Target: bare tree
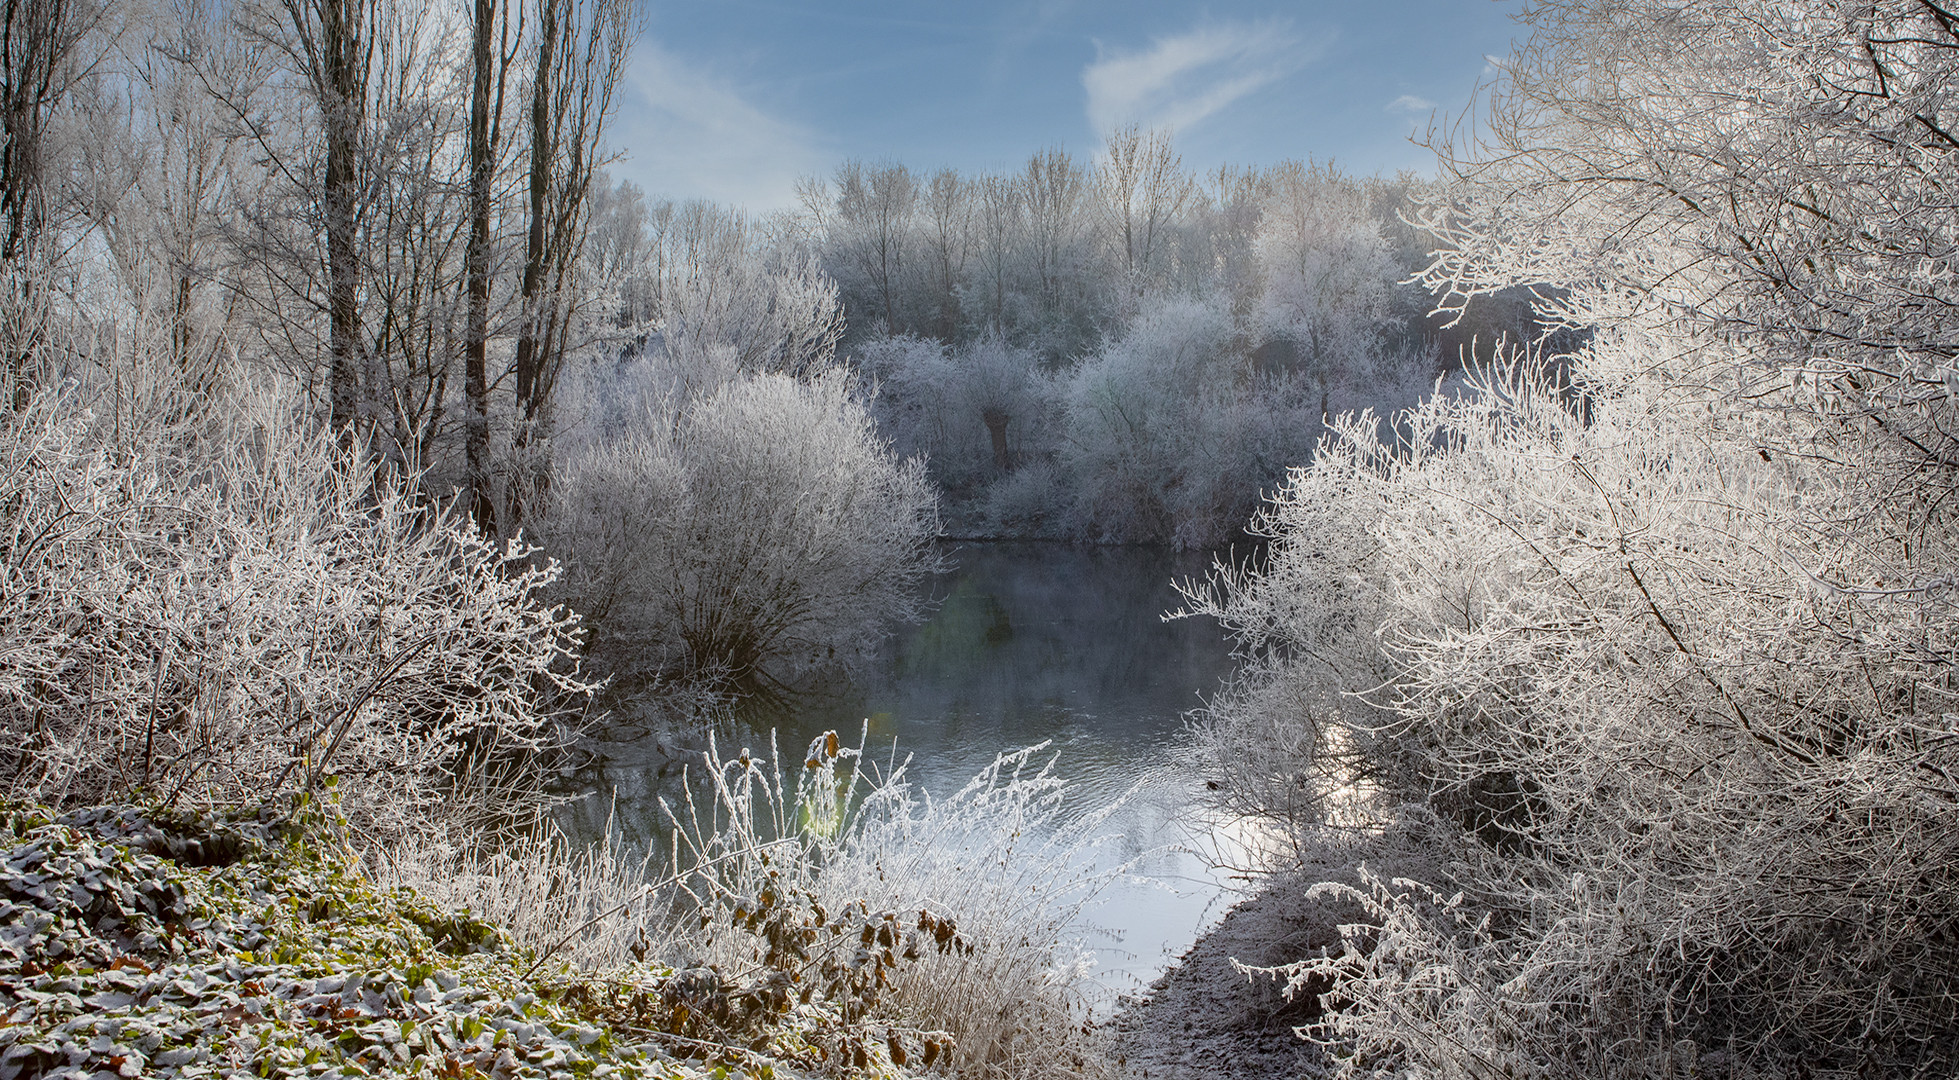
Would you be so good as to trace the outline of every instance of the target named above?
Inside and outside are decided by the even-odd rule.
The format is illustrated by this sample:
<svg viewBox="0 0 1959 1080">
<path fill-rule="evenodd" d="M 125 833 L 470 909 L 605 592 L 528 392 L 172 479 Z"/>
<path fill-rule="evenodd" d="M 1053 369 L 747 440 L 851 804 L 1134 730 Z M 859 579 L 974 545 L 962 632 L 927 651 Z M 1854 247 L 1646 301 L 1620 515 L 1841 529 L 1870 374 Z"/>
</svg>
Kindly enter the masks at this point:
<svg viewBox="0 0 1959 1080">
<path fill-rule="evenodd" d="M 220 72 L 200 71 L 208 93 L 249 138 L 266 180 L 242 192 L 231 233 L 237 294 L 249 308 L 260 334 L 263 361 L 290 367 L 316 393 L 323 358 L 327 420 L 348 440 L 364 440 L 395 468 L 417 469 L 429 462 L 442 436 L 464 333 L 467 231 L 466 74 L 447 11 L 372 0 L 284 0 L 277 8 L 236 7 L 233 22 L 248 44 L 274 59 L 269 77 L 235 82 Z"/>
<path fill-rule="evenodd" d="M 1044 313 L 1053 316 L 1061 305 L 1061 292 L 1082 228 L 1081 208 L 1086 191 L 1086 178 L 1080 166 L 1061 148 L 1055 147 L 1033 154 L 1020 180 L 1033 261 Z"/>
<path fill-rule="evenodd" d="M 605 120 L 638 24 L 638 10 L 632 0 L 533 0 L 536 19 L 529 110 L 528 226 L 521 285 L 523 312 L 515 348 L 516 446 L 521 452 L 531 445 L 568 347 L 578 303 L 570 288 L 586 233 L 591 183 L 599 166 Z M 512 519 L 522 520 L 522 492 L 512 499 Z M 533 468 L 530 475 L 540 480 L 545 473 Z"/>
<path fill-rule="evenodd" d="M 0 7 L 0 131 L 5 137 L 0 149 L 0 261 L 16 262 L 30 253 L 46 222 L 48 206 L 44 145 L 52 114 L 94 65 L 81 52 L 82 43 L 105 20 L 107 5 L 89 0 L 9 0 Z"/>
<path fill-rule="evenodd" d="M 934 173 L 924 193 L 927 246 L 931 272 L 931 288 L 937 310 L 937 334 L 943 340 L 952 341 L 959 331 L 960 313 L 958 290 L 970 252 L 973 210 L 972 186 L 950 168 Z"/>
<path fill-rule="evenodd" d="M 987 303 L 989 325 L 997 332 L 1004 332 L 1007 320 L 1007 295 L 1019 246 L 1024 236 L 1025 204 L 1020 187 L 1009 178 L 989 176 L 977 181 L 977 207 L 976 216 L 977 244 L 984 275 L 982 286 Z"/>
<path fill-rule="evenodd" d="M 328 393 L 331 425 L 351 439 L 356 424 L 367 411 L 361 397 L 361 372 L 368 366 L 361 328 L 359 296 L 361 263 L 359 237 L 362 201 L 359 165 L 367 118 L 367 88 L 379 0 L 281 0 L 292 34 L 293 51 L 321 122 L 325 166 L 319 201 L 323 221 L 326 253 L 326 306 L 329 325 L 329 364 Z"/>
<path fill-rule="evenodd" d="M 40 294 L 40 272 L 28 264 L 45 254 L 39 247 L 49 214 L 46 138 L 53 115 L 93 65 L 82 53 L 83 42 L 102 24 L 108 7 L 96 0 L 7 0 L 0 8 L 0 255 L 10 281 L 5 333 L 4 381 L 10 386 L 13 407 L 25 407 L 33 368 L 44 334 L 46 297 Z"/>
<path fill-rule="evenodd" d="M 202 0 L 172 0 L 147 8 L 126 8 L 121 33 L 98 77 L 77 87 L 75 119 L 91 136 L 77 141 L 67 196 L 108 257 L 96 266 L 114 279 L 118 299 L 166 327 L 171 372 L 195 399 L 223 377 L 236 303 L 228 272 L 224 224 L 237 187 L 255 172 L 245 159 L 243 135 L 201 85 L 200 75 L 218 72 L 228 82 L 248 82 L 261 59 L 224 26 L 222 15 Z"/>
<path fill-rule="evenodd" d="M 837 169 L 835 206 L 831 219 L 832 239 L 842 247 L 851 272 L 868 284 L 869 301 L 889 332 L 901 331 L 899 298 L 912 239 L 911 231 L 920 193 L 916 177 L 902 164 L 889 163 L 867 166 L 852 160 Z"/>
<path fill-rule="evenodd" d="M 1135 293 L 1139 295 L 1166 255 L 1163 249 L 1174 228 L 1197 195 L 1196 181 L 1182 172 L 1181 161 L 1166 134 L 1153 130 L 1144 133 L 1132 127 L 1110 133 L 1105 144 L 1104 159 L 1096 169 L 1094 189 L 1109 230 L 1109 240 Z"/>
</svg>

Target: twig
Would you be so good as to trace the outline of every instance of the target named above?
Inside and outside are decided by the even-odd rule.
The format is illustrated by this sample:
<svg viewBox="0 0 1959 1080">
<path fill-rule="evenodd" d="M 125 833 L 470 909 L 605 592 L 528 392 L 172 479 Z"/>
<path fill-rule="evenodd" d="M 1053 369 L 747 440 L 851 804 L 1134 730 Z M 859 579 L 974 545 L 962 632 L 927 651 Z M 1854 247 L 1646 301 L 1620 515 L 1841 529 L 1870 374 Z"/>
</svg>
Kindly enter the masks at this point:
<svg viewBox="0 0 1959 1080">
<path fill-rule="evenodd" d="M 168 653 L 164 647 L 158 647 L 156 665 L 153 677 L 153 688 L 144 742 L 142 776 L 144 790 L 149 788 L 151 773 L 154 735 L 157 723 L 157 710 L 161 684 L 164 673 L 167 669 Z"/>
<path fill-rule="evenodd" d="M 555 953 L 583 932 L 603 920 L 646 898 L 653 891 L 682 881 L 709 866 L 760 850 L 796 842 L 794 838 L 784 838 L 764 844 L 758 848 L 735 851 L 699 864 L 642 887 L 638 894 L 599 913 L 573 929 L 545 950 L 523 974 L 519 979 L 527 979 Z"/>
<path fill-rule="evenodd" d="M 348 705 L 334 722 L 339 723 L 339 730 L 311 771 L 304 789 L 309 793 L 314 789 L 322 772 L 334 756 L 363 706 L 390 681 L 408 661 L 436 640 L 438 633 L 430 633 L 401 653 L 369 683 L 365 690 Z"/>
</svg>

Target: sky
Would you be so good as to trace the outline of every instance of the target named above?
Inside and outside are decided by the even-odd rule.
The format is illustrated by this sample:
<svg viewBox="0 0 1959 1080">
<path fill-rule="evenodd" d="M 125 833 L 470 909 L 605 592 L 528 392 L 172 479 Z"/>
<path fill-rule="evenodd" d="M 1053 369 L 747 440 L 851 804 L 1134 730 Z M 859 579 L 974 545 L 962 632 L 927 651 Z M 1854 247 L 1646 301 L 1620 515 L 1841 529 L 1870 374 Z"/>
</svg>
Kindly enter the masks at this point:
<svg viewBox="0 0 1959 1080">
<path fill-rule="evenodd" d="M 610 170 L 658 198 L 703 198 L 760 211 L 793 206 L 798 178 L 829 175 L 842 161 L 901 162 L 918 172 L 950 166 L 968 174 L 1018 169 L 1038 149 L 1059 145 L 1081 159 L 1093 158 L 1110 129 L 1130 124 L 1170 131 L 1188 170 L 1312 158 L 1357 173 L 1433 170 L 1431 153 L 1409 141 L 1431 121 L 1459 113 L 1508 50 L 1521 0 L 1220 0 L 1204 4 L 1135 0 L 647 0 L 647 24 L 619 89 L 608 142 L 623 156 Z"/>
</svg>

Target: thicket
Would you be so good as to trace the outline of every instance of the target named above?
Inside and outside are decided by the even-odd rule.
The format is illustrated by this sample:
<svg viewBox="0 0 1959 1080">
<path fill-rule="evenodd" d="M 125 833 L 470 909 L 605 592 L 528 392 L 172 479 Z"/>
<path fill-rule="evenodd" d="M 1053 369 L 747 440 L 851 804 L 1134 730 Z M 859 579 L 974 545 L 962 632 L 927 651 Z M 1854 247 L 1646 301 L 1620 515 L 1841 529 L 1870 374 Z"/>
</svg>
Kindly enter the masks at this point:
<svg viewBox="0 0 1959 1080">
<path fill-rule="evenodd" d="M 1422 290 L 1409 283 L 1426 253 L 1404 216 L 1424 186 L 1410 177 L 1362 179 L 1298 162 L 1201 178 L 1185 172 L 1166 136 L 1116 132 L 1092 163 L 1053 149 L 1035 155 L 1023 172 L 1006 175 L 913 174 L 905 166 L 846 164 L 831 179 L 806 184 L 798 233 L 837 285 L 847 323 L 840 350 L 879 391 L 874 406 L 881 432 L 906 452 L 921 454 L 948 499 L 954 529 L 970 533 L 1213 546 L 1237 533 L 1260 497 L 1310 456 L 1324 417 L 1346 410 L 1399 407 L 1418 398 L 1459 363 L 1461 348 L 1496 325 L 1528 327 L 1528 316 L 1504 304 L 1478 308 L 1479 326 L 1446 330 L 1428 319 Z"/>
<path fill-rule="evenodd" d="M 67 806 L 146 796 L 189 806 L 277 805 L 344 779 L 344 806 L 361 828 L 395 832 L 431 821 L 475 822 L 537 806 L 539 772 L 565 744 L 591 686 L 577 674 L 578 617 L 543 600 L 556 568 L 533 566 L 527 548 L 487 539 L 398 478 L 294 415 L 291 402 L 270 394 L 133 402 L 126 383 L 91 407 L 87 385 L 42 392 L 0 419 L 0 642 L 8 661 L 0 677 L 0 772 L 8 796 Z M 169 422 L 172 404 L 214 419 Z"/>
<path fill-rule="evenodd" d="M 1959 965 L 1952 560 L 1958 378 L 1950 346 L 1954 93 L 1959 47 L 1952 20 L 1933 5 L 1533 4 L 1529 39 L 1503 66 L 1480 143 L 1445 147 L 1462 186 L 1421 215 L 1443 244 L 1423 276 L 1448 311 L 1501 288 L 1535 286 L 1540 317 L 1583 343 L 1566 353 L 1524 348 L 1460 396 L 1435 398 L 1399 416 L 1393 437 L 1365 415 L 1342 421 L 1258 520 L 1273 540 L 1268 568 L 1218 572 L 1191 600 L 1238 629 L 1250 664 L 1242 686 L 1212 707 L 1202 739 L 1229 805 L 1260 814 L 1306 846 L 1327 830 L 1415 823 L 1449 869 L 1429 882 L 1375 878 L 1326 890 L 1367 907 L 1340 949 L 1290 970 L 1331 1011 L 1311 1033 L 1338 1053 L 1348 1074 L 1450 1076 L 1939 1075 L 1959 1062 L 1954 977 Z"/>
<path fill-rule="evenodd" d="M 880 442 L 846 372 L 837 369 L 805 381 L 774 373 L 739 376 L 690 401 L 673 394 L 648 404 L 637 425 L 562 459 L 554 471 L 548 511 L 538 535 L 571 563 L 564 595 L 635 650 L 635 662 L 681 669 L 698 678 L 781 682 L 818 667 L 847 665 L 875 642 L 889 622 L 917 613 L 920 577 L 938 565 L 936 501 L 918 461 L 900 462 Z M 626 364 L 619 376 L 634 379 L 644 364 Z"/>
</svg>

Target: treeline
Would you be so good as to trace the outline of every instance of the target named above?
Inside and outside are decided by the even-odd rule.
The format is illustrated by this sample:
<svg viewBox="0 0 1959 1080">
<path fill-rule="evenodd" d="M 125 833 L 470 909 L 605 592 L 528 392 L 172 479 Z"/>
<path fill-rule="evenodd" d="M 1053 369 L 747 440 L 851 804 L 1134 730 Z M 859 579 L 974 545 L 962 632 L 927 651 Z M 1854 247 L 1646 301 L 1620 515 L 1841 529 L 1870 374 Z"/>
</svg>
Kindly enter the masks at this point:
<svg viewBox="0 0 1959 1080">
<path fill-rule="evenodd" d="M 1363 309 L 1354 321 L 1378 323 L 1396 346 L 1422 337 L 1427 307 L 1419 289 L 1396 287 L 1426 262 L 1427 243 L 1401 216 L 1423 185 L 1412 176 L 1356 178 L 1328 166 L 1291 162 L 1264 170 L 1226 167 L 1203 177 L 1187 171 L 1167 134 L 1130 129 L 1110 135 L 1091 160 L 1056 148 L 1039 151 L 1018 171 L 965 177 L 950 169 L 918 174 L 903 164 L 844 163 L 831 177 L 806 180 L 800 187 L 804 220 L 826 270 L 838 281 L 855 342 L 881 336 L 921 336 L 953 347 L 996 336 L 1054 366 L 1086 354 L 1162 295 L 1216 294 L 1240 316 L 1250 317 L 1272 286 L 1299 294 L 1315 288 L 1328 308 L 1348 299 Z M 1324 282 L 1272 282 L 1288 263 L 1317 256 Z"/>
<path fill-rule="evenodd" d="M 1384 412 L 1411 403 L 1459 365 L 1471 344 L 1537 332 L 1529 307 L 1515 293 L 1480 303 L 1474 320 L 1443 328 L 1413 277 L 1426 263 L 1430 243 L 1407 217 L 1426 185 L 1411 177 L 1359 178 L 1314 163 L 1188 173 L 1166 135 L 1129 130 L 1112 135 L 1092 162 L 1049 148 L 1015 172 L 974 176 L 855 161 L 801 185 L 802 209 L 758 220 L 700 203 L 651 202 L 628 184 L 606 194 L 593 246 L 620 325 L 644 334 L 629 354 L 681 358 L 689 370 L 731 363 L 801 369 L 834 346 L 870 396 L 879 434 L 903 456 L 922 458 L 948 504 L 949 528 L 962 534 L 1214 546 L 1234 536 L 1290 467 L 1307 463 L 1330 415 L 1370 407 Z"/>
<path fill-rule="evenodd" d="M 1055 149 L 1037 153 L 1019 173 L 965 179 L 945 170 L 917 180 L 902 166 L 843 166 L 831 181 L 804 189 L 824 265 L 840 284 L 860 371 L 877 384 L 880 428 L 902 452 L 922 454 L 955 504 L 971 505 L 957 524 L 972 532 L 1209 547 L 1233 536 L 1288 467 L 1308 462 L 1326 415 L 1353 407 L 1405 405 L 1431 386 L 1446 364 L 1418 288 L 1405 284 L 1427 252 L 1401 217 L 1416 181 L 1349 178 L 1330 168 L 1292 163 L 1267 170 L 1225 170 L 1204 179 L 1185 173 L 1167 137 L 1130 131 L 1112 136 L 1092 164 Z"/>
</svg>

